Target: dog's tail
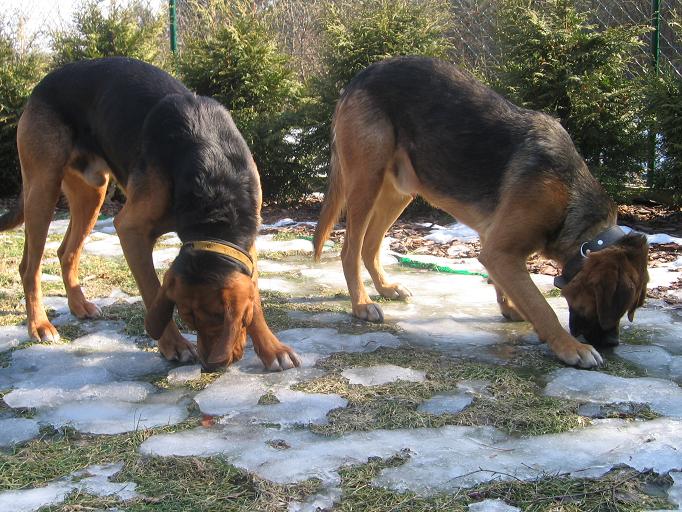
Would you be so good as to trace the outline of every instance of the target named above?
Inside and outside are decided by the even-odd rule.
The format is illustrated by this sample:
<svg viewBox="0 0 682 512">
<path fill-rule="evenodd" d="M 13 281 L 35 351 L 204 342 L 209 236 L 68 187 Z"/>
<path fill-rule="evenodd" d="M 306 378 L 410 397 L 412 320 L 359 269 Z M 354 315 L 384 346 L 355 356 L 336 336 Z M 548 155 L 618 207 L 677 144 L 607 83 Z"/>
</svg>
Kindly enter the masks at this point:
<svg viewBox="0 0 682 512">
<path fill-rule="evenodd" d="M 328 188 L 324 198 L 319 220 L 316 227 L 313 239 L 315 261 L 319 261 L 325 242 L 328 238 L 345 205 L 343 181 L 338 155 L 335 142 L 334 127 L 334 121 L 333 119 L 332 130 L 331 156 Z"/>
<path fill-rule="evenodd" d="M 6 213 L 0 216 L 0 232 L 15 228 L 16 227 L 21 225 L 24 221 L 24 205 L 23 192 L 22 190 L 15 205 Z"/>
</svg>

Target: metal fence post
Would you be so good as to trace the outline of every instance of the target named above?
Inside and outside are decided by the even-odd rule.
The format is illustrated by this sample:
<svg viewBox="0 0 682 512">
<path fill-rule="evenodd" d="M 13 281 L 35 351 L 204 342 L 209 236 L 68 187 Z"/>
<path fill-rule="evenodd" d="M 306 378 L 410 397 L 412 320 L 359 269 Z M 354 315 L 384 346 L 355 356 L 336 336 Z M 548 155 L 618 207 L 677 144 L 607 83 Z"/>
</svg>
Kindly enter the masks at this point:
<svg viewBox="0 0 682 512">
<path fill-rule="evenodd" d="M 169 6 L 170 24 L 169 28 L 170 40 L 170 49 L 174 55 L 177 51 L 177 27 L 176 4 L 176 0 L 169 0 Z"/>
<path fill-rule="evenodd" d="M 660 27 L 661 23 L 660 0 L 652 0 L 652 17 L 651 21 L 653 30 L 651 47 L 652 55 L 652 63 L 654 78 L 658 76 L 660 68 Z M 654 175 L 656 168 L 656 143 L 657 135 L 654 128 L 655 124 L 653 122 L 649 132 L 649 158 L 647 174 L 647 185 L 650 189 L 654 184 Z"/>
</svg>

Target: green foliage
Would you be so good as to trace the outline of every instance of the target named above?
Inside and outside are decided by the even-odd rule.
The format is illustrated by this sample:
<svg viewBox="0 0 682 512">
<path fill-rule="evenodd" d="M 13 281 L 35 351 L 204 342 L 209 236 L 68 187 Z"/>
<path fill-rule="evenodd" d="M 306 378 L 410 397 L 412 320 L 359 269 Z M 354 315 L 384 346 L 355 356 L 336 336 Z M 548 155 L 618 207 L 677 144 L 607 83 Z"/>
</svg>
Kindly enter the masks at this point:
<svg viewBox="0 0 682 512">
<path fill-rule="evenodd" d="M 24 104 L 33 87 L 45 72 L 47 60 L 46 56 L 30 49 L 21 51 L 14 46 L 12 37 L 5 33 L 0 33 L 0 196 L 13 196 L 18 194 L 21 182 L 19 161 L 16 146 L 16 127 Z"/>
<path fill-rule="evenodd" d="M 651 81 L 649 89 L 649 104 L 652 116 L 655 120 L 656 133 L 661 137 L 659 146 L 661 158 L 654 178 L 654 187 L 670 189 L 674 192 L 674 199 L 678 204 L 682 202 L 682 124 L 680 120 L 682 116 L 682 76 L 671 66 L 666 66 L 658 77 Z M 673 17 L 669 24 L 673 31 L 676 41 L 682 36 L 682 22 L 678 13 L 673 13 Z M 680 65 L 679 61 L 672 64 Z"/>
<path fill-rule="evenodd" d="M 419 55 L 446 58 L 452 47 L 448 34 L 452 26 L 452 16 L 449 3 L 444 0 L 327 0 L 321 24 L 321 52 L 322 72 L 308 84 L 311 99 L 302 111 L 303 122 L 307 124 L 302 141 L 305 154 L 309 155 L 309 165 L 319 173 L 327 169 L 329 159 L 329 140 L 332 115 L 341 90 L 355 75 L 370 64 L 396 56 Z"/>
<path fill-rule="evenodd" d="M 252 2 L 241 0 L 234 2 L 220 0 L 202 1 L 190 2 L 190 9 L 194 11 L 195 25 L 202 28 L 188 31 L 183 39 L 182 53 L 179 59 L 179 69 L 184 83 L 199 94 L 213 97 L 230 109 L 236 123 L 251 149 L 260 172 L 265 198 L 278 199 L 298 196 L 307 189 L 301 158 L 298 154 L 292 113 L 299 102 L 300 85 L 289 66 L 288 58 L 278 47 L 276 36 L 268 25 L 265 11 L 253 9 Z"/>
<path fill-rule="evenodd" d="M 531 3 L 518 0 L 503 0 L 498 13 L 498 35 L 502 62 L 497 71 L 496 86 L 516 103 L 557 116 L 572 137 L 578 149 L 592 169 L 603 181 L 611 181 L 640 172 L 646 153 L 644 94 L 644 81 L 633 78 L 634 60 L 641 51 L 641 36 L 647 29 L 640 27 L 618 26 L 601 29 L 588 23 L 588 13 L 578 13 L 571 2 L 564 0 L 543 0 Z"/>
<path fill-rule="evenodd" d="M 133 0 L 124 6 L 111 2 L 106 2 L 108 9 L 103 10 L 104 0 L 86 0 L 76 11 L 73 17 L 73 28 L 55 33 L 52 44 L 55 64 L 59 65 L 78 60 L 112 56 L 125 56 L 139 59 L 166 68 L 170 61 L 166 29 L 166 13 L 162 10 L 157 13 L 153 11 L 141 0 Z"/>
</svg>

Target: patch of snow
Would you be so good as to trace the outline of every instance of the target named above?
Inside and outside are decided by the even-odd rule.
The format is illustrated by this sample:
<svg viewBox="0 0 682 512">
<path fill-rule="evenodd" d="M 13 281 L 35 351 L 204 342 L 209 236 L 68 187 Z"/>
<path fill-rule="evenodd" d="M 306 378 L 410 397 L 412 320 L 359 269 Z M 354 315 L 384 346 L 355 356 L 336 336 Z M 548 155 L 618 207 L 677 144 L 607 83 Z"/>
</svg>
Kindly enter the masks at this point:
<svg viewBox="0 0 682 512">
<path fill-rule="evenodd" d="M 16 326 L 0 326 L 0 353 L 6 351 L 19 345 L 24 342 L 28 341 L 29 337 L 25 326 L 18 325 Z"/>
<path fill-rule="evenodd" d="M 276 423 L 284 425 L 318 423 L 326 423 L 326 415 L 331 409 L 347 406 L 347 401 L 338 395 L 306 393 L 289 389 L 295 383 L 322 375 L 324 371 L 308 368 L 299 368 L 277 373 L 247 373 L 249 369 L 248 365 L 238 364 L 230 367 L 221 377 L 195 396 L 194 400 L 204 414 L 215 415 L 225 415 L 229 421 L 241 421 L 259 423 Z M 263 405 L 258 404 L 260 398 L 269 392 L 277 397 L 278 403 Z"/>
<path fill-rule="evenodd" d="M 69 402 L 87 400 L 97 400 L 104 401 L 108 400 L 128 402 L 142 402 L 154 388 L 151 384 L 139 382 L 111 382 L 100 384 L 86 384 L 81 386 L 82 376 L 75 374 L 66 374 L 57 382 L 51 378 L 49 383 L 23 382 L 21 388 L 12 390 L 4 396 L 5 403 L 12 408 L 39 408 L 59 406 Z M 104 370 L 101 375 L 106 379 L 108 371 Z M 98 375 L 94 380 L 100 380 Z"/>
<path fill-rule="evenodd" d="M 81 432 L 96 434 L 105 434 L 110 435 L 180 423 L 186 419 L 188 415 L 187 407 L 183 405 L 170 405 L 162 403 L 136 403 L 107 400 L 82 400 L 75 402 L 67 403 L 56 408 L 47 410 L 39 416 L 39 421 L 49 423 L 57 428 L 65 426 L 69 426 Z"/>
<path fill-rule="evenodd" d="M 180 385 L 201 378 L 201 365 L 187 365 L 186 366 L 182 366 L 172 369 L 168 374 L 167 379 L 170 385 Z"/>
<path fill-rule="evenodd" d="M 154 250 L 152 255 L 155 268 L 160 268 L 169 266 L 172 262 L 177 256 L 179 252 L 179 247 L 167 247 L 169 248 Z"/>
<path fill-rule="evenodd" d="M 374 483 L 399 491 L 411 490 L 424 494 L 453 491 L 497 479 L 513 479 L 532 480 L 547 474 L 564 473 L 585 477 L 599 477 L 618 464 L 626 464 L 640 471 L 650 468 L 661 474 L 679 467 L 682 438 L 679 434 L 682 422 L 667 418 L 661 418 L 647 422 L 630 422 L 618 420 L 608 420 L 576 431 L 525 438 L 510 437 L 491 427 L 471 427 L 449 426 L 438 429 L 384 430 L 351 433 L 335 437 L 317 435 L 305 430 L 293 429 L 274 429 L 259 425 L 227 424 L 208 429 L 202 428 L 170 434 L 153 436 L 142 444 L 140 450 L 144 455 L 173 456 L 225 456 L 231 464 L 278 483 L 295 483 L 311 478 L 319 478 L 327 485 L 334 486 L 339 484 L 338 468 L 345 465 L 365 463 L 369 457 L 387 458 L 406 449 L 410 450 L 411 458 L 402 466 L 384 469 Z M 283 441 L 288 448 L 280 451 L 267 443 L 274 439 Z"/>
<path fill-rule="evenodd" d="M 102 257 L 123 257 L 123 250 L 117 235 L 110 235 L 102 233 L 94 233 L 89 236 L 84 245 L 83 249 L 85 253 Z"/>
<path fill-rule="evenodd" d="M 10 418 L 6 419 L 0 419 L 0 447 L 7 447 L 33 438 L 38 435 L 39 429 L 38 423 L 34 419 L 18 418 Z"/>
<path fill-rule="evenodd" d="M 333 508 L 334 504 L 341 500 L 342 492 L 341 488 L 332 486 L 324 489 L 324 492 L 310 496 L 303 502 L 291 502 L 288 507 L 288 512 L 316 512 L 330 510 Z"/>
<path fill-rule="evenodd" d="M 469 512 L 520 512 L 519 508 L 508 505 L 507 503 L 501 500 L 497 499 L 488 499 L 486 500 L 468 505 Z"/>
<path fill-rule="evenodd" d="M 305 221 L 297 222 L 290 218 L 283 218 L 271 224 L 262 224 L 259 229 L 262 230 L 267 230 L 280 228 L 285 227 L 293 227 L 302 225 L 309 226 L 316 226 L 317 222 L 311 221 Z"/>
<path fill-rule="evenodd" d="M 435 415 L 450 414 L 456 414 L 462 411 L 472 403 L 473 397 L 468 394 L 460 392 L 461 393 L 449 393 L 437 394 L 420 404 L 417 410 L 423 412 Z"/>
<path fill-rule="evenodd" d="M 624 378 L 593 371 L 579 370 L 571 368 L 563 368 L 550 373 L 550 379 L 545 389 L 545 395 L 597 403 L 620 403 L 625 402 L 649 404 L 652 410 L 666 416 L 677 418 L 682 418 L 682 388 L 669 380 L 650 378 Z"/>
<path fill-rule="evenodd" d="M 44 487 L 11 491 L 0 492 L 0 510 L 16 512 L 32 512 L 44 507 L 58 504 L 64 501 L 68 495 L 75 491 L 102 497 L 107 496 L 115 496 L 120 500 L 128 500 L 137 496 L 135 482 L 110 482 L 112 478 L 122 470 L 124 463 L 91 466 L 81 471 L 75 472 L 66 477 L 48 484 Z"/>
<path fill-rule="evenodd" d="M 656 234 L 648 234 L 646 235 L 649 245 L 664 244 L 671 244 L 682 245 L 682 238 L 674 237 L 667 234 L 661 233 Z M 631 232 L 632 228 L 625 226 L 620 226 L 623 231 L 627 234 Z"/>
<path fill-rule="evenodd" d="M 280 340 L 293 348 L 301 358 L 303 367 L 311 367 L 321 358 L 337 352 L 371 352 L 380 347 L 400 347 L 400 340 L 393 334 L 386 332 L 372 332 L 356 335 L 339 333 L 333 328 L 303 328 L 301 329 L 290 329 L 277 333 Z"/>
<path fill-rule="evenodd" d="M 137 428 L 157 426 L 182 421 L 187 415 L 186 406 L 175 403 L 152 403 L 158 393 L 150 383 L 133 381 L 145 375 L 167 371 L 169 365 L 156 353 L 143 351 L 135 344 L 134 339 L 114 331 L 103 331 L 81 337 L 69 344 L 35 345 L 12 352 L 11 366 L 0 369 L 0 384 L 6 384 L 13 389 L 3 397 L 9 407 L 30 407 L 39 409 L 38 421 L 51 423 L 55 426 L 72 425 L 83 432 L 102 433 L 119 433 Z"/>
<path fill-rule="evenodd" d="M 343 370 L 341 375 L 349 380 L 349 384 L 367 386 L 376 386 L 397 381 L 423 382 L 426 378 L 424 371 L 415 370 L 394 365 L 379 365 L 368 367 L 357 367 Z"/>
<path fill-rule="evenodd" d="M 463 224 L 456 222 L 445 227 L 434 225 L 430 234 L 423 237 L 427 240 L 430 240 L 440 244 L 445 244 L 455 240 L 466 242 L 471 242 L 479 239 L 478 233 L 474 230 Z"/>
<path fill-rule="evenodd" d="M 682 356 L 673 356 L 668 351 L 661 347 L 654 345 L 635 345 L 621 344 L 614 349 L 615 354 L 646 369 L 648 374 L 654 377 L 669 378 L 675 379 L 682 377 L 682 374 L 679 370 L 682 364 Z"/>
<path fill-rule="evenodd" d="M 291 253 L 312 253 L 313 249 L 313 246 L 311 241 L 303 239 L 279 240 L 274 240 L 274 235 L 271 234 L 267 235 L 259 235 L 256 240 L 256 247 L 259 253 L 270 253 L 274 252 Z"/>
<path fill-rule="evenodd" d="M 299 292 L 301 287 L 299 283 L 296 283 L 289 280 L 277 278 L 259 277 L 258 282 L 258 286 L 260 290 L 271 291 L 277 291 L 277 292 L 293 294 Z"/>
</svg>

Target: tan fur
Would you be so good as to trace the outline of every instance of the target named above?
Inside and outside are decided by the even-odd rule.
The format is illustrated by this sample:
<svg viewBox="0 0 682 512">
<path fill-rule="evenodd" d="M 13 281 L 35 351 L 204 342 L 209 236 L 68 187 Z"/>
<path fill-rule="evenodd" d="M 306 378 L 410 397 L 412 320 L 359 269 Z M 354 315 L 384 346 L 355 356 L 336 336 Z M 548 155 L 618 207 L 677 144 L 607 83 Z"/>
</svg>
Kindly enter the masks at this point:
<svg viewBox="0 0 682 512">
<path fill-rule="evenodd" d="M 200 355 L 208 368 L 237 360 L 243 355 L 247 332 L 252 338 L 257 353 L 268 369 L 286 369 L 300 364 L 297 355 L 275 337 L 265 321 L 257 286 L 257 270 L 251 278 L 238 273 L 229 277 L 222 287 L 188 286 L 168 271 L 161 286 L 153 264 L 152 251 L 158 237 L 174 228 L 171 216 L 171 182 L 162 170 L 150 167 L 145 172 L 132 175 L 125 186 L 126 202 L 114 221 L 124 254 L 135 279 L 147 309 L 146 326 L 150 335 L 158 340 L 159 350 L 166 358 L 184 361 Z M 41 261 L 50 221 L 61 189 L 68 199 L 71 216 L 69 226 L 58 252 L 70 310 L 80 318 L 92 318 L 101 314 L 97 306 L 86 300 L 78 282 L 79 261 L 85 238 L 92 230 L 105 197 L 111 173 L 104 159 L 75 148 L 70 132 L 52 112 L 38 101 L 30 100 L 20 120 L 17 140 L 22 169 L 23 191 L 23 212 L 26 228 L 26 239 L 20 271 L 25 290 L 29 335 L 37 340 L 56 340 L 60 336 L 47 317 L 42 303 L 41 278 Z M 180 333 L 171 315 L 176 304 L 184 320 L 199 329 L 199 353 Z M 258 219 L 260 214 L 261 194 L 260 186 L 255 192 L 258 196 Z M 251 172 L 258 176 L 256 165 L 251 160 Z M 228 340 L 227 346 L 217 343 L 222 337 Z M 256 252 L 253 246 L 250 251 L 256 263 Z"/>
<path fill-rule="evenodd" d="M 389 283 L 379 261 L 379 246 L 387 230 L 415 195 L 422 195 L 427 201 L 480 232 L 482 244 L 480 260 L 486 267 L 495 286 L 501 311 L 506 317 L 516 321 L 526 319 L 534 325 L 540 339 L 547 342 L 558 357 L 569 364 L 592 366 L 602 360 L 591 346 L 579 342 L 561 327 L 556 315 L 533 282 L 526 268 L 526 259 L 532 252 L 544 250 L 552 230 L 563 224 L 570 193 L 564 182 L 552 178 L 538 179 L 534 187 L 517 186 L 511 177 L 502 184 L 498 207 L 491 214 L 473 204 L 465 204 L 451 197 L 446 190 L 435 190 L 424 186 L 420 181 L 404 148 L 396 142 L 391 123 L 368 106 L 369 101 L 362 93 L 354 92 L 344 98 L 337 107 L 333 124 L 334 143 L 329 191 L 315 235 L 315 254 L 317 258 L 344 204 L 346 209 L 346 234 L 341 257 L 355 317 L 372 321 L 383 321 L 381 308 L 370 300 L 360 277 L 360 257 L 368 269 L 378 292 L 386 298 L 405 298 L 410 293 L 399 284 Z M 636 298 L 643 297 L 641 287 Z"/>
</svg>

